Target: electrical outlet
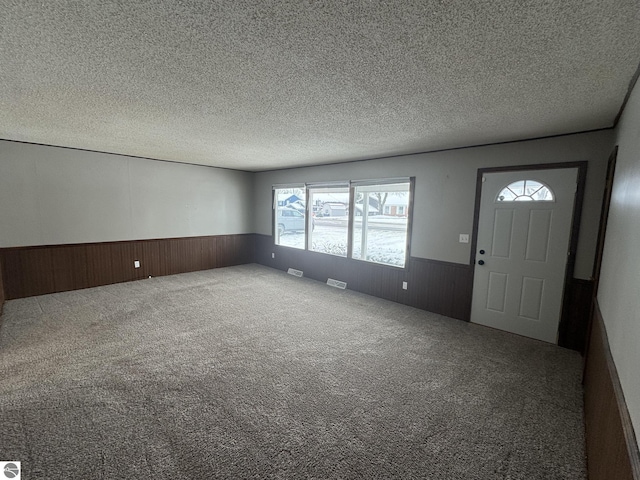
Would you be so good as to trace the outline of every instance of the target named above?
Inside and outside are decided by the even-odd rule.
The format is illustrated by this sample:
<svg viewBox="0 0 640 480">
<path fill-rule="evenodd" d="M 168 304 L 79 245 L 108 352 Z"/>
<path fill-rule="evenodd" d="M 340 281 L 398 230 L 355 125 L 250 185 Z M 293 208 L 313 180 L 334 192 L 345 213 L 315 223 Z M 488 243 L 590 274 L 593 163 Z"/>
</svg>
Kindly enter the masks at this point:
<svg viewBox="0 0 640 480">
<path fill-rule="evenodd" d="M 271 256 L 272 259 L 276 258 L 275 257 L 275 253 L 272 253 Z"/>
<path fill-rule="evenodd" d="M 402 284 L 402 288 L 403 290 L 407 290 L 408 284 L 406 281 L 403 281 Z"/>
<path fill-rule="evenodd" d="M 469 234 L 460 234 L 459 237 L 459 242 L 462 243 L 469 243 Z"/>
<path fill-rule="evenodd" d="M 140 261 L 136 260 L 135 262 L 134 260 L 134 268 L 140 268 Z"/>
</svg>

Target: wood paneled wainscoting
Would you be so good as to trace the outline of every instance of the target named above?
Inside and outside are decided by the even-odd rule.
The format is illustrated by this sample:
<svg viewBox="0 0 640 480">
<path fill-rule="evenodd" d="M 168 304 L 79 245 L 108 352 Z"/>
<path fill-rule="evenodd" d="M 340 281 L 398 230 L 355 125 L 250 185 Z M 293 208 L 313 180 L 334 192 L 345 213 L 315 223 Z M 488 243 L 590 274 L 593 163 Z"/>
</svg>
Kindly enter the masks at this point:
<svg viewBox="0 0 640 480">
<path fill-rule="evenodd" d="M 234 235 L 208 236 L 79 244 L 7 248 L 0 249 L 0 279 L 4 285 L 4 296 L 7 300 L 51 293 L 92 287 L 147 278 L 249 263 L 254 262 L 254 234 L 239 234 Z M 133 267 L 136 260 L 140 262 L 140 268 Z"/>
<path fill-rule="evenodd" d="M 2 272 L 2 259 L 0 255 L 0 314 L 1 316 L 5 300 L 5 292 L 3 283 Z"/>
<path fill-rule="evenodd" d="M 407 269 L 397 268 L 313 252 L 278 246 L 273 244 L 273 237 L 266 235 L 256 235 L 256 263 L 286 271 L 289 268 L 302 270 L 305 277 L 324 282 L 331 278 L 346 282 L 349 289 L 466 321 L 470 318 L 472 280 L 472 267 L 468 265 L 410 257 Z M 408 290 L 402 290 L 402 281 L 408 282 Z M 270 257 L 275 252 L 275 258 Z"/>
<path fill-rule="evenodd" d="M 585 400 L 585 419 L 589 480 L 640 480 L 640 455 L 636 438 L 626 405 L 615 365 L 610 350 L 606 330 L 597 301 L 595 301 L 592 316 L 592 324 L 586 359 L 584 378 Z"/>
<path fill-rule="evenodd" d="M 573 278 L 566 286 L 563 302 L 562 317 L 559 327 L 558 344 L 563 347 L 578 351 L 584 355 L 587 342 L 588 329 L 594 289 L 594 280 L 589 280 Z"/>
</svg>

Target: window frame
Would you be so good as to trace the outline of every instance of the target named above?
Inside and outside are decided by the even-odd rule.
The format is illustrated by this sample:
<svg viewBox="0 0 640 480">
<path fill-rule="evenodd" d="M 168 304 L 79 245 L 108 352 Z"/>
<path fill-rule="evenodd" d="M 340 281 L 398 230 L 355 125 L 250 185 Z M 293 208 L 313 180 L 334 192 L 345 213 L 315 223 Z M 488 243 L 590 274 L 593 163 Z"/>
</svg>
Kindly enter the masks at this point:
<svg viewBox="0 0 640 480">
<path fill-rule="evenodd" d="M 362 193 L 366 193 L 370 194 L 380 192 L 393 193 L 399 191 L 408 192 L 407 204 L 404 205 L 406 214 L 400 215 L 396 212 L 395 216 L 399 218 L 406 218 L 406 227 L 404 231 L 405 235 L 404 256 L 402 265 L 396 265 L 362 258 L 363 252 L 361 247 L 359 251 L 360 258 L 354 258 L 354 250 L 356 246 L 356 241 L 372 246 L 374 244 L 366 240 L 363 243 L 363 238 L 369 237 L 369 232 L 365 234 L 361 229 L 361 235 L 358 239 L 352 238 L 350 257 L 353 260 L 366 262 L 372 264 L 380 265 L 404 269 L 408 265 L 410 254 L 411 226 L 411 219 L 408 214 L 409 208 L 413 201 L 412 193 L 414 188 L 413 177 L 402 177 L 404 178 L 382 179 L 371 181 L 352 182 L 353 188 L 353 193 L 352 197 L 355 203 L 358 190 Z M 392 187 L 406 184 L 406 190 L 399 190 Z M 363 228 L 370 219 L 368 215 L 366 221 L 363 213 L 362 224 Z M 352 237 L 355 232 L 355 225 L 351 225 L 351 229 Z M 384 209 L 377 214 L 385 215 L 385 211 L 387 204 Z M 392 216 L 393 207 L 392 206 L 389 211 Z M 375 234 L 371 234 L 371 239 L 375 238 Z M 354 223 L 355 221 L 355 205 L 354 207 Z"/>
<path fill-rule="evenodd" d="M 308 211 L 306 204 L 307 196 L 306 184 L 296 183 L 293 184 L 276 184 L 272 186 L 272 217 L 271 221 L 272 235 L 272 241 L 274 246 L 286 248 L 293 248 L 291 249 L 306 251 L 306 241 L 308 225 L 307 219 Z M 277 231 L 276 222 L 279 208 L 277 196 L 277 190 L 282 190 L 285 189 L 303 189 L 305 200 L 304 221 L 305 231 L 304 229 L 305 241 L 302 247 L 297 247 L 275 243 L 279 238 Z"/>
<path fill-rule="evenodd" d="M 385 268 L 391 268 L 397 270 L 408 270 L 411 253 L 411 243 L 413 227 L 414 200 L 415 190 L 415 177 L 399 177 L 358 180 L 304 183 L 280 184 L 272 185 L 272 237 L 274 246 L 299 250 L 320 255 L 329 255 L 333 257 L 341 258 L 347 261 L 360 262 Z M 408 192 L 409 196 L 405 212 L 407 219 L 404 266 L 400 266 L 377 262 L 359 258 L 353 258 L 353 232 L 355 213 L 355 191 L 357 187 L 395 184 L 404 183 L 409 183 Z M 331 188 L 348 188 L 349 200 L 348 204 L 347 241 L 347 251 L 345 256 L 311 250 L 313 223 L 313 206 L 310 202 L 312 189 Z M 305 215 L 304 248 L 299 248 L 275 243 L 276 239 L 275 222 L 278 208 L 277 204 L 276 189 L 299 188 L 304 189 L 305 199 Z"/>
<path fill-rule="evenodd" d="M 352 212 L 351 198 L 352 198 L 351 182 L 327 182 L 325 183 L 312 183 L 306 184 L 306 189 L 307 193 L 306 200 L 306 204 L 307 218 L 309 218 L 309 222 L 314 222 L 313 217 L 311 197 L 314 190 L 330 189 L 333 188 L 347 189 L 347 195 L 349 196 L 348 207 L 349 211 L 348 215 L 347 230 L 347 246 L 345 255 L 339 255 L 317 251 L 312 249 L 312 234 L 307 233 L 314 230 L 307 228 L 305 235 L 306 251 L 321 254 L 334 256 L 336 257 L 350 259 L 351 231 L 350 231 Z"/>
</svg>

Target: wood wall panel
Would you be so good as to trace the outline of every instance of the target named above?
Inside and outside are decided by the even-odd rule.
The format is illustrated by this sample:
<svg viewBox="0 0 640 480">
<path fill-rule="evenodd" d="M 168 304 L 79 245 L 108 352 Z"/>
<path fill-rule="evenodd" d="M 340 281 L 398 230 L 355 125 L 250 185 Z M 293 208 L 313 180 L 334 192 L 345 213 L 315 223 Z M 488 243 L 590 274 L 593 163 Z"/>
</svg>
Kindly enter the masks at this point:
<svg viewBox="0 0 640 480">
<path fill-rule="evenodd" d="M 112 260 L 106 244 L 91 244 L 85 246 L 87 261 L 86 265 L 87 273 L 87 283 L 91 286 L 98 286 L 113 283 L 114 276 L 112 268 Z M 24 272 L 25 275 L 35 275 L 39 272 Z M 10 298 L 19 298 L 26 295 L 15 295 Z M 75 248 L 81 248 L 81 246 L 75 246 Z"/>
<path fill-rule="evenodd" d="M 605 326 L 596 300 L 593 310 L 590 338 L 586 359 L 584 380 L 585 400 L 585 421 L 589 480 L 640 480 L 640 457 L 637 441 L 624 399 L 616 368 L 611 355 Z"/>
<path fill-rule="evenodd" d="M 23 252 L 13 250 L 6 253 L 2 259 L 6 299 L 20 298 L 20 296 L 30 296 L 43 294 L 54 289 L 54 281 L 52 267 L 51 254 L 50 250 L 35 249 L 31 249 Z M 36 272 L 38 271 L 47 271 L 48 275 L 23 275 L 23 272 Z"/>
<path fill-rule="evenodd" d="M 107 244 L 107 254 L 111 259 L 111 266 L 113 277 L 109 283 L 118 283 L 130 281 L 137 279 L 139 269 L 135 269 L 133 265 L 133 261 L 136 260 L 135 255 L 135 251 L 133 243 L 125 242 L 119 242 L 121 243 Z"/>
<path fill-rule="evenodd" d="M 473 272 L 472 266 L 438 261 L 414 258 L 410 266 L 410 282 L 414 284 L 419 283 L 423 288 L 413 292 L 412 302 L 419 308 L 436 312 L 448 312 L 443 314 L 468 321 L 470 319 Z"/>
<path fill-rule="evenodd" d="M 182 242 L 178 239 L 169 239 L 168 242 L 168 253 L 167 257 L 169 261 L 168 264 L 169 270 L 169 274 L 171 275 L 187 271 L 186 270 L 185 265 L 185 250 L 182 246 Z"/>
<path fill-rule="evenodd" d="M 87 266 L 87 253 L 85 248 L 69 246 L 64 246 L 51 249 L 51 254 L 53 275 L 54 287 L 56 291 L 65 291 L 74 289 L 85 288 L 89 286 Z"/>
<path fill-rule="evenodd" d="M 587 341 L 588 328 L 594 289 L 594 280 L 572 279 L 567 286 L 565 291 L 562 318 L 559 326 L 558 345 L 567 348 L 578 351 L 584 355 Z"/>
<path fill-rule="evenodd" d="M 254 262 L 254 234 L 236 235 L 212 236 L 64 245 L 23 247 L 0 249 L 0 275 L 4 281 L 3 298 L 11 299 L 143 279 L 152 276 L 160 276 Z M 134 268 L 135 259 L 141 262 L 141 268 Z"/>
<path fill-rule="evenodd" d="M 231 260 L 233 265 L 246 264 L 255 262 L 254 251 L 255 239 L 255 235 L 225 236 L 233 241 L 233 256 L 227 257 L 227 261 Z"/>
<path fill-rule="evenodd" d="M 217 254 L 217 242 L 209 242 L 204 239 L 201 239 L 202 245 L 202 265 L 207 269 L 216 268 L 217 264 L 216 262 Z M 253 246 L 249 247 L 253 249 Z"/>
<path fill-rule="evenodd" d="M 141 264 L 141 267 L 144 278 L 148 278 L 150 276 L 161 276 L 167 274 L 166 263 L 164 260 L 164 255 L 161 255 L 160 250 L 160 242 L 155 240 L 141 243 L 141 258 L 145 258 L 147 260 Z"/>
<path fill-rule="evenodd" d="M 410 257 L 408 268 L 400 269 L 351 259 L 273 245 L 272 236 L 256 235 L 256 245 L 255 262 L 285 271 L 289 268 L 301 269 L 306 277 L 325 282 L 328 277 L 347 282 L 349 289 L 463 320 L 469 321 L 471 304 L 472 268 L 466 265 Z M 408 290 L 402 290 L 402 281 L 408 281 Z M 271 258 L 271 253 L 275 253 L 275 258 Z"/>
<path fill-rule="evenodd" d="M 5 294 L 3 278 L 2 258 L 0 258 L 0 314 L 1 316 L 5 300 Z"/>
</svg>

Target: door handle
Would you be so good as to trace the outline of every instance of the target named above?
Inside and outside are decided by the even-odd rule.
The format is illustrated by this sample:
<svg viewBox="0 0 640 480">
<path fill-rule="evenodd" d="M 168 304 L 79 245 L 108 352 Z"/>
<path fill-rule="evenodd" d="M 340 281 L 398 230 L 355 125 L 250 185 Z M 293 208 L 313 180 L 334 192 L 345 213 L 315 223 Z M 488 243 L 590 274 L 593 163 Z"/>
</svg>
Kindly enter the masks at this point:
<svg viewBox="0 0 640 480">
<path fill-rule="evenodd" d="M 484 260 L 479 260 L 478 263 L 479 265 L 483 265 L 485 264 Z"/>
</svg>

